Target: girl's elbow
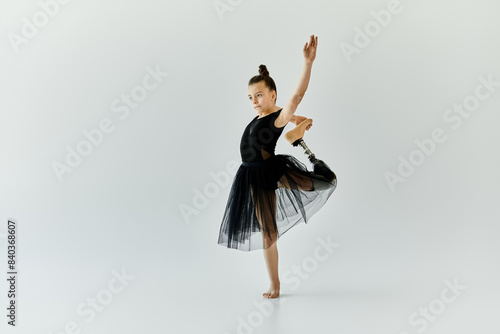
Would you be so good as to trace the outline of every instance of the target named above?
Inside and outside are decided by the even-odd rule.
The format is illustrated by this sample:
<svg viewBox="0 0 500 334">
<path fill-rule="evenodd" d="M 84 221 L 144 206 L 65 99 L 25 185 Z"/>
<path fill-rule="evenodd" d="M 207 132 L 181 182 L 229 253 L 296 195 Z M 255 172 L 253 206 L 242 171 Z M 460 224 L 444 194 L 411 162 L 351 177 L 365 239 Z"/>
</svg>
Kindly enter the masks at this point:
<svg viewBox="0 0 500 334">
<path fill-rule="evenodd" d="M 293 104 L 298 105 L 302 101 L 303 95 L 299 94 L 294 94 L 294 97 L 293 95 L 292 100 Z"/>
</svg>

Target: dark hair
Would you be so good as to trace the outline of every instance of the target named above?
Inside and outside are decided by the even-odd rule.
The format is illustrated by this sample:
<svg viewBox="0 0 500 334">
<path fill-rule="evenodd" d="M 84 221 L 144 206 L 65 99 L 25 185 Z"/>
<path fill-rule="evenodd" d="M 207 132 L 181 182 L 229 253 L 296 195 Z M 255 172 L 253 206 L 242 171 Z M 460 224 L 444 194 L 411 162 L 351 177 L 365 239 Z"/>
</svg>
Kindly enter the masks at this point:
<svg viewBox="0 0 500 334">
<path fill-rule="evenodd" d="M 276 100 L 274 101 L 276 104 L 277 96 L 277 89 L 274 81 L 269 75 L 269 71 L 268 71 L 266 66 L 262 64 L 259 67 L 259 75 L 253 76 L 249 81 L 248 86 L 257 83 L 261 81 L 264 81 L 266 86 L 268 87 L 270 91 L 274 90 L 276 93 Z"/>
</svg>

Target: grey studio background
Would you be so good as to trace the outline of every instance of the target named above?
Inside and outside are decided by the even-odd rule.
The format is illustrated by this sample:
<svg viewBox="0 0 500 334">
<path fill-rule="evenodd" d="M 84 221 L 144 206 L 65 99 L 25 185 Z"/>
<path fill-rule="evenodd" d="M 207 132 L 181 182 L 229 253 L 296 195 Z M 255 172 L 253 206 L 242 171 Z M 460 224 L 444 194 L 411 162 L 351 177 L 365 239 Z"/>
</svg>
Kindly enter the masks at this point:
<svg viewBox="0 0 500 334">
<path fill-rule="evenodd" d="M 496 316 L 500 310 L 498 222 L 500 69 L 498 1 L 346 1 L 127 1 L 1 1 L 0 236 L 2 333 L 358 333 L 387 334 L 500 332 Z M 318 49 L 308 90 L 296 113 L 314 119 L 314 126 L 306 134 L 307 145 L 336 172 L 339 185 L 325 206 L 308 222 L 291 229 L 278 242 L 281 297 L 273 301 L 261 298 L 269 283 L 262 251 L 242 252 L 217 246 L 219 228 L 234 173 L 240 163 L 239 142 L 244 128 L 256 115 L 247 98 L 247 82 L 264 63 L 277 84 L 277 105 L 282 108 L 298 82 L 303 62 L 302 48 L 311 34 L 318 35 Z M 17 221 L 17 326 L 8 325 L 7 269 L 8 219 Z M 275 153 L 292 154 L 311 168 L 303 151 L 280 138 Z M 288 123 L 284 133 L 295 126 Z"/>
</svg>

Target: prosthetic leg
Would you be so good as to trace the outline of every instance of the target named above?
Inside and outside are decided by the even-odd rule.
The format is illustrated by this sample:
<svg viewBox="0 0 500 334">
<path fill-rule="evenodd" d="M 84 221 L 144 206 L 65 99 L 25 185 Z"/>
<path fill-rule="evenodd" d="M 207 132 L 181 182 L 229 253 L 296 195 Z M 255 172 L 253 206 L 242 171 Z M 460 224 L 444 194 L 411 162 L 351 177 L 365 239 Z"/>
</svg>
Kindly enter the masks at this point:
<svg viewBox="0 0 500 334">
<path fill-rule="evenodd" d="M 295 147 L 300 145 L 304 149 L 304 153 L 307 155 L 309 160 L 312 164 L 314 173 L 320 175 L 324 177 L 329 181 L 333 181 L 336 177 L 334 173 L 325 162 L 321 160 L 316 158 L 315 156 L 307 146 L 303 138 L 306 128 L 312 123 L 312 119 L 307 119 L 299 124 L 293 129 L 287 132 L 284 137 L 291 145 Z"/>
</svg>

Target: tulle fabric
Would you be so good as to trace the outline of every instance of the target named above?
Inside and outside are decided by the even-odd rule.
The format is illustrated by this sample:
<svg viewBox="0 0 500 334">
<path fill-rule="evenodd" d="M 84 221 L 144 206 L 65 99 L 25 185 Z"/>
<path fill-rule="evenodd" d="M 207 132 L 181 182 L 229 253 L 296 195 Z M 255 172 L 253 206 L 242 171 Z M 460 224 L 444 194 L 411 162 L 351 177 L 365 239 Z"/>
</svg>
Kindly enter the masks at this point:
<svg viewBox="0 0 500 334">
<path fill-rule="evenodd" d="M 219 232 L 218 244 L 243 251 L 248 251 L 260 249 L 267 249 L 291 228 L 301 222 L 306 223 L 326 202 L 337 186 L 337 178 L 333 172 L 334 178 L 329 180 L 323 176 L 308 170 L 304 164 L 293 156 L 284 154 L 276 154 L 263 161 L 247 162 L 242 162 L 234 177 Z"/>
</svg>

